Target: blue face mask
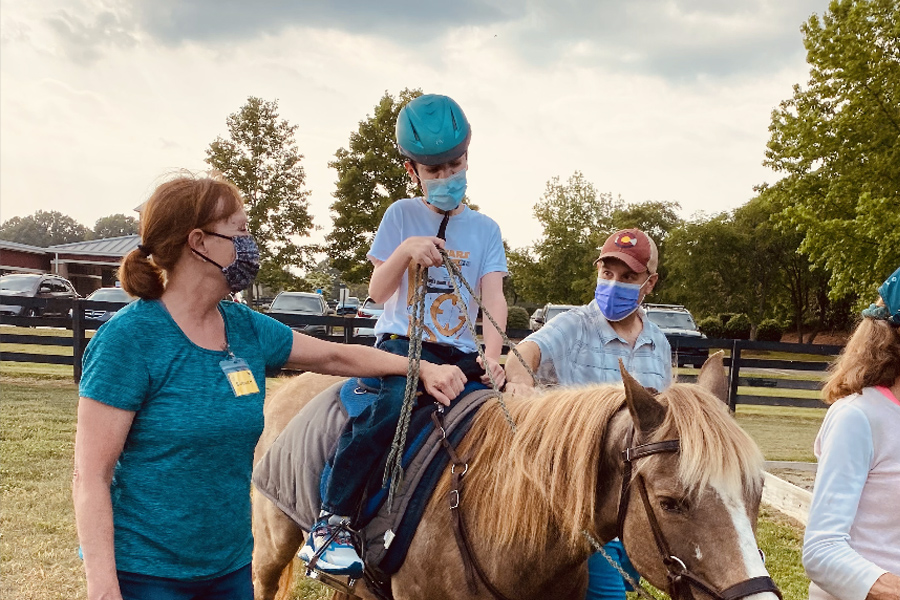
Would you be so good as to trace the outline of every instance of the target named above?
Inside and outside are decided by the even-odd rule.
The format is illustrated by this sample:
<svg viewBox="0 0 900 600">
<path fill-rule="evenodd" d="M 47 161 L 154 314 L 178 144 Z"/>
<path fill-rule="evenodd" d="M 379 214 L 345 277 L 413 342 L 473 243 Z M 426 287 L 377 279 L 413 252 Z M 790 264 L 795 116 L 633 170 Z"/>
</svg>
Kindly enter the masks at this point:
<svg viewBox="0 0 900 600">
<path fill-rule="evenodd" d="M 605 318 L 610 321 L 620 321 L 633 313 L 638 308 L 640 297 L 640 291 L 644 284 L 631 284 L 598 278 L 597 286 L 595 292 L 595 300 Z"/>
<path fill-rule="evenodd" d="M 427 202 L 440 210 L 449 212 L 457 208 L 461 203 L 465 194 L 467 185 L 466 178 L 466 170 L 464 169 L 444 179 L 420 179 L 425 189 Z"/>
</svg>

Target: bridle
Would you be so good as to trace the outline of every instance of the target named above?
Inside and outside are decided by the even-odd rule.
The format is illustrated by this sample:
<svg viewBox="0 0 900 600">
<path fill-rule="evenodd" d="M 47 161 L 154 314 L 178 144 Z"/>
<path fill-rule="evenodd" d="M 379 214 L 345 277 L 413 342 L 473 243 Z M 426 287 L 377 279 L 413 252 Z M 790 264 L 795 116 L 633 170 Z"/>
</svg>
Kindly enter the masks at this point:
<svg viewBox="0 0 900 600">
<path fill-rule="evenodd" d="M 770 576 L 753 577 L 719 591 L 708 582 L 688 569 L 684 561 L 673 554 L 659 524 L 650 501 L 643 475 L 639 474 L 633 478 L 633 461 L 659 453 L 679 453 L 681 440 L 675 439 L 633 446 L 634 428 L 632 424 L 626 439 L 626 447 L 623 453 L 624 468 L 623 481 L 617 516 L 617 532 L 620 540 L 624 540 L 624 527 L 632 483 L 637 482 L 637 488 L 641 497 L 644 510 L 650 524 L 659 554 L 666 569 L 669 582 L 669 592 L 673 599 L 693 600 L 693 590 L 697 589 L 717 600 L 736 600 L 759 593 L 770 592 L 782 598 L 780 590 Z"/>
</svg>

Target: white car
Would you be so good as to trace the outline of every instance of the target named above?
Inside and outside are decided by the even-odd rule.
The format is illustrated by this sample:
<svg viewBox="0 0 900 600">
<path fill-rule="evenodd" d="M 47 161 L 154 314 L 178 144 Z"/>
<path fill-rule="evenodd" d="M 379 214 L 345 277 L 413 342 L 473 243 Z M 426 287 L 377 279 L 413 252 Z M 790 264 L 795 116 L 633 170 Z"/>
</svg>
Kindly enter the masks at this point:
<svg viewBox="0 0 900 600">
<path fill-rule="evenodd" d="M 356 317 L 361 318 L 371 318 L 375 319 L 379 318 L 384 311 L 384 305 L 376 302 L 370 298 L 366 298 L 362 305 L 358 308 Z M 374 337 L 374 327 L 359 327 L 354 329 L 354 337 Z"/>
<path fill-rule="evenodd" d="M 575 305 L 555 304 L 549 303 L 544 306 L 540 315 L 532 317 L 538 329 L 558 315 L 578 307 Z"/>
</svg>

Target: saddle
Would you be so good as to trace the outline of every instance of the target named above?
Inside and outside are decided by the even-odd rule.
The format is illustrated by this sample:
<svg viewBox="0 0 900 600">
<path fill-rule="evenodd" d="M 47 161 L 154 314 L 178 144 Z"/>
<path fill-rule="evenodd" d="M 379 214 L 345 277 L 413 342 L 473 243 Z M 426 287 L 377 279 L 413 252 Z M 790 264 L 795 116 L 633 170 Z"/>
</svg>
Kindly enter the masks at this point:
<svg viewBox="0 0 900 600">
<path fill-rule="evenodd" d="M 357 522 L 361 527 L 362 557 L 369 572 L 383 582 L 400 568 L 432 492 L 449 461 L 449 455 L 442 449 L 441 440 L 444 434 L 451 445 L 457 445 L 468 430 L 477 411 L 494 393 L 477 383 L 469 383 L 462 394 L 444 411 L 444 432 L 435 429 L 430 414 L 437 409 L 420 402 L 413 412 L 403 458 L 405 474 L 400 491 L 390 506 L 386 503 L 388 487 L 381 482 L 388 449 L 369 482 Z M 311 400 L 291 421 L 254 468 L 252 480 L 259 492 L 271 501 L 307 533 L 318 517 L 324 485 L 330 473 L 330 461 L 347 420 L 360 412 L 374 400 L 375 394 L 365 380 L 352 379 L 332 386 Z"/>
</svg>

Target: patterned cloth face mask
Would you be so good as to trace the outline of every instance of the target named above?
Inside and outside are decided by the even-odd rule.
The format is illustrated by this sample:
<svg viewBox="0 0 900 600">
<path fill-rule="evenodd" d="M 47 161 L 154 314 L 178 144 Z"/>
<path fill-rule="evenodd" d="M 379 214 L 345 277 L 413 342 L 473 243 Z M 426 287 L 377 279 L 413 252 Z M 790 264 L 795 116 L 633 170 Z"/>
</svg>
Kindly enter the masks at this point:
<svg viewBox="0 0 900 600">
<path fill-rule="evenodd" d="M 433 206 L 443 211 L 448 212 L 457 208 L 464 198 L 467 186 L 466 175 L 466 170 L 464 169 L 446 178 L 440 179 L 423 179 L 421 180 L 426 192 L 426 201 Z"/>
<path fill-rule="evenodd" d="M 598 277 L 597 286 L 595 292 L 595 299 L 602 313 L 607 320 L 615 322 L 626 318 L 638 308 L 640 296 L 640 290 L 650 277 L 641 284 L 630 284 L 604 279 Z"/>
<path fill-rule="evenodd" d="M 233 262 L 224 267 L 216 262 L 193 249 L 190 249 L 200 257 L 221 269 L 231 292 L 236 293 L 249 287 L 255 279 L 260 269 L 260 252 L 257 244 L 251 235 L 233 236 L 228 236 L 213 232 L 203 231 L 208 235 L 230 240 L 234 245 L 236 255 Z"/>
</svg>

